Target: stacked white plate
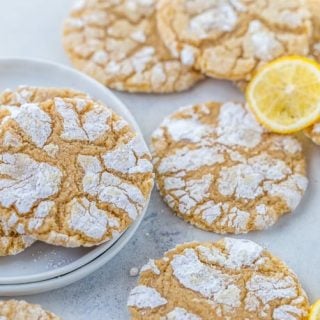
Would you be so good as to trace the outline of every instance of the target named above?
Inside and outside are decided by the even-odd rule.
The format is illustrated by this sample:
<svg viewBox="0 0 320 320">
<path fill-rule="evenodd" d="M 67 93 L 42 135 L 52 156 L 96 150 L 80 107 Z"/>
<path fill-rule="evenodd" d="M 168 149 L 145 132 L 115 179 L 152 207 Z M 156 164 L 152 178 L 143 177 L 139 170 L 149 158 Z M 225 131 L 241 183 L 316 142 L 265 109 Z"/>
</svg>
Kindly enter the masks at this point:
<svg viewBox="0 0 320 320">
<path fill-rule="evenodd" d="M 146 210 L 140 216 L 119 238 L 96 247 L 90 248 L 67 248 L 51 246 L 44 243 L 38 242 L 23 252 L 15 256 L 0 257 L 0 296 L 13 296 L 39 293 L 63 287 L 84 277 L 102 266 L 119 252 L 134 234 L 142 220 Z M 95 99 L 103 102 L 117 113 L 127 120 L 136 131 L 141 134 L 140 129 L 128 109 L 115 97 L 113 93 L 97 82 L 83 74 L 64 66 L 49 62 L 23 59 L 0 59 L 0 91 L 9 88 L 14 89 L 20 85 L 69 88 L 85 92 Z"/>
</svg>

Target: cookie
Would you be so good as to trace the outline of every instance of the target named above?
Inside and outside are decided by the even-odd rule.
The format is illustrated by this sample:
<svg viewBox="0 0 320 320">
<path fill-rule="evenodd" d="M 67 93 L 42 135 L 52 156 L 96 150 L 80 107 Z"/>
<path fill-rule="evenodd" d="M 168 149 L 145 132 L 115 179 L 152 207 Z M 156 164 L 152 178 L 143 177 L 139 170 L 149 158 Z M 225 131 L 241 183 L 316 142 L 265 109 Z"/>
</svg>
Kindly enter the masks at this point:
<svg viewBox="0 0 320 320">
<path fill-rule="evenodd" d="M 318 0 L 308 0 L 308 3 L 311 9 L 309 10 L 312 12 L 313 30 L 314 30 L 313 35 L 312 47 L 311 52 L 312 50 L 312 55 L 320 64 L 320 1 Z M 320 145 L 320 122 L 318 122 L 312 126 L 304 131 L 305 135 L 312 140 L 315 144 Z"/>
<path fill-rule="evenodd" d="M 203 77 L 189 65 L 181 63 L 179 59 L 174 59 L 162 42 L 157 31 L 155 13 L 156 0 L 121 0 L 117 1 L 99 0 L 85 0 L 77 3 L 64 25 L 63 43 L 67 53 L 75 67 L 90 75 L 105 85 L 114 89 L 132 92 L 148 92 L 163 93 L 181 91 L 189 88 Z"/>
<path fill-rule="evenodd" d="M 239 103 L 229 102 L 222 104 L 212 102 L 189 107 L 182 108 L 166 118 L 152 136 L 152 146 L 157 185 L 164 200 L 168 205 L 178 216 L 202 229 L 220 233 L 246 233 L 253 230 L 262 230 L 274 224 L 283 214 L 293 211 L 299 203 L 307 187 L 306 166 L 301 145 L 297 139 L 292 136 L 283 136 L 266 132 L 255 120 L 251 114 Z"/>
<path fill-rule="evenodd" d="M 249 80 L 256 69 L 265 63 L 281 56 L 290 55 L 308 55 L 312 29 L 310 14 L 304 0 L 279 1 L 275 0 L 217 0 L 159 0 L 157 18 L 159 32 L 164 42 L 174 56 L 205 74 L 211 77 L 234 80 Z"/>
<path fill-rule="evenodd" d="M 132 320 L 139 320 L 146 319 L 153 320 L 241 320 L 245 319 L 276 320 L 293 320 L 306 319 L 309 305 L 307 297 L 296 276 L 283 262 L 257 244 L 247 240 L 226 238 L 214 243 L 188 243 L 180 245 L 169 251 L 159 260 L 152 260 L 141 269 L 138 285 L 131 291 L 128 301 Z"/>
<path fill-rule="evenodd" d="M 6 105 L 10 105 L 12 109 L 18 107 L 22 104 L 30 102 L 41 102 L 51 98 L 59 96 L 62 97 L 85 97 L 86 95 L 82 93 L 68 89 L 56 88 L 41 88 L 25 86 L 21 86 L 14 90 L 8 89 L 1 93 L 0 94 L 0 108 L 6 108 Z M 35 242 L 35 240 L 25 235 L 20 235 L 17 231 L 13 230 L 5 223 L 4 223 L 0 216 L 0 256 L 5 256 L 18 254 Z"/>
<path fill-rule="evenodd" d="M 150 161 L 150 155 L 141 138 L 130 127 L 127 122 L 99 102 L 95 102 L 89 99 L 73 98 L 56 98 L 42 103 L 26 103 L 17 108 L 8 106 L 0 111 L 2 122 L 0 130 L 0 210 L 3 218 L 9 226 L 20 233 L 51 244 L 71 247 L 96 245 L 116 237 L 127 229 L 130 224 L 139 216 L 144 209 L 150 194 L 153 183 L 152 165 Z"/>
<path fill-rule="evenodd" d="M 58 97 L 63 98 L 85 98 L 89 96 L 82 92 L 66 88 L 44 87 L 20 86 L 14 90 L 8 89 L 0 93 L 0 105 L 9 105 L 18 107 L 22 105 L 20 104 L 31 103 L 44 102 L 44 101 Z"/>
<path fill-rule="evenodd" d="M 59 320 L 60 318 L 52 313 L 47 311 L 43 310 L 41 306 L 39 305 L 30 304 L 24 301 L 9 300 L 7 301 L 0 301 L 0 319 L 3 320 Z"/>
<path fill-rule="evenodd" d="M 35 242 L 35 240 L 27 236 L 20 235 L 19 233 L 15 231 L 10 228 L 6 228 L 4 223 L 0 222 L 0 257 L 4 256 L 15 255 L 23 251 L 30 246 Z M 1 217 L 0 220 L 1 222 Z"/>
</svg>

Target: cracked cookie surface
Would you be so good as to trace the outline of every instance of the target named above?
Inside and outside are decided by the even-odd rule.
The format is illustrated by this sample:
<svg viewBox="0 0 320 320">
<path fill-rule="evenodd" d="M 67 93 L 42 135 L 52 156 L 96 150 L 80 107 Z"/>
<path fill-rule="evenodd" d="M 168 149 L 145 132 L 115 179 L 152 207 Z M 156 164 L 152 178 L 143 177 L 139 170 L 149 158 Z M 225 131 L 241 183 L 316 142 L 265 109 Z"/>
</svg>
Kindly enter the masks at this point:
<svg viewBox="0 0 320 320">
<path fill-rule="evenodd" d="M 141 138 L 129 127 L 128 123 L 102 104 L 89 99 L 75 98 L 56 98 L 42 103 L 26 103 L 17 108 L 8 106 L 4 109 L 0 109 L 0 117 L 2 124 L 0 130 L 0 210 L 7 225 L 22 234 L 53 244 L 71 247 L 96 245 L 118 236 L 131 224 L 144 209 L 153 185 L 153 176 L 150 155 Z"/>
<path fill-rule="evenodd" d="M 189 88 L 203 77 L 191 67 L 182 63 L 177 59 L 173 58 L 161 40 L 156 27 L 156 0 L 83 0 L 78 2 L 71 12 L 64 25 L 63 43 L 66 51 L 75 66 L 107 86 L 114 89 L 133 92 L 155 92 L 160 93 L 181 91 Z"/>
<path fill-rule="evenodd" d="M 7 89 L 0 93 L 0 105 L 9 105 L 18 107 L 22 105 L 20 104 L 31 103 L 44 102 L 44 101 L 58 97 L 63 98 L 88 98 L 87 94 L 82 92 L 71 89 L 66 88 L 46 87 L 21 86 L 20 86 L 15 89 Z"/>
<path fill-rule="evenodd" d="M 162 39 L 173 55 L 211 77 L 235 80 L 249 80 L 256 69 L 266 62 L 285 55 L 308 55 L 312 29 L 310 14 L 304 0 L 271 0 L 267 1 L 259 0 L 160 0 L 157 14 L 158 28 Z"/>
<path fill-rule="evenodd" d="M 0 104 L 2 109 L 5 109 L 8 105 L 15 109 L 25 103 L 36 102 L 42 102 L 51 98 L 59 96 L 60 97 L 85 97 L 86 95 L 82 93 L 68 89 L 56 88 L 43 88 L 24 86 L 20 86 L 19 88 L 12 90 L 8 89 L 0 94 Z M 14 255 L 19 253 L 34 243 L 36 241 L 30 237 L 24 235 L 20 235 L 19 233 L 8 226 L 0 217 L 0 256 Z"/>
<path fill-rule="evenodd" d="M 40 305 L 30 304 L 24 301 L 10 300 L 6 301 L 0 301 L 0 319 L 3 320 L 59 320 L 60 318 L 52 313 L 44 310 L 42 308 Z"/>
<path fill-rule="evenodd" d="M 309 305 L 307 297 L 296 276 L 284 263 L 257 244 L 248 240 L 226 238 L 214 243 L 208 242 L 202 243 L 193 242 L 180 245 L 166 253 L 163 258 L 156 260 L 150 260 L 148 264 L 141 269 L 138 285 L 131 291 L 128 301 L 132 319 L 137 320 L 147 319 L 154 320 L 240 320 L 244 319 L 283 320 L 299 320 L 306 319 Z"/>
<path fill-rule="evenodd" d="M 316 59 L 316 61 L 320 63 L 320 1 L 318 0 L 308 0 L 308 4 L 311 9 L 309 10 L 312 12 L 313 30 L 313 38 L 311 46 L 311 56 Z M 305 135 L 312 140 L 315 144 L 320 145 L 320 122 L 317 122 L 312 126 L 308 128 L 304 131 Z"/>
<path fill-rule="evenodd" d="M 283 214 L 293 211 L 299 203 L 307 187 L 306 166 L 300 142 L 292 136 L 284 136 L 268 133 L 258 124 L 250 113 L 240 103 L 228 102 L 223 104 L 209 103 L 182 108 L 165 119 L 157 130 L 153 133 L 151 142 L 157 186 L 164 200 L 177 215 L 200 228 L 219 233 L 246 233 L 253 230 L 260 230 L 265 229 L 274 224 Z"/>
</svg>

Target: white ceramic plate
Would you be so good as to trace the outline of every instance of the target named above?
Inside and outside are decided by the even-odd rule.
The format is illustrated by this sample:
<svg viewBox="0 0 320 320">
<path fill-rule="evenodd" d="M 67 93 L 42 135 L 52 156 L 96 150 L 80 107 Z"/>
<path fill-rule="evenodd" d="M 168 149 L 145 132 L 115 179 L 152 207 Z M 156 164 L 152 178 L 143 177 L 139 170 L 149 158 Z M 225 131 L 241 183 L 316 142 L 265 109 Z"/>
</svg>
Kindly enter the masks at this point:
<svg viewBox="0 0 320 320">
<path fill-rule="evenodd" d="M 104 263 L 118 252 L 132 236 L 143 218 L 147 207 L 146 205 L 145 210 L 135 222 L 120 238 L 93 248 L 65 248 L 52 246 L 38 242 L 20 254 L 10 257 L 0 257 L 0 292 L 5 295 L 6 289 L 1 285 L 14 285 L 32 283 L 51 279 L 71 272 L 89 263 L 104 253 Z M 142 136 L 139 128 L 132 115 L 120 100 L 114 96 L 112 92 L 91 78 L 73 69 L 54 63 L 44 61 L 24 59 L 0 59 L 0 91 L 9 88 L 13 89 L 20 85 L 24 85 L 48 87 L 61 87 L 70 88 L 88 93 L 93 98 L 103 102 L 128 121 L 137 132 Z M 89 273 L 87 272 L 77 273 L 77 280 Z M 45 289 L 44 282 L 38 285 Z M 109 257 L 110 246 L 112 246 L 112 250 Z M 33 284 L 32 287 L 36 288 L 38 284 Z M 61 284 L 68 285 L 63 280 Z M 10 292 L 14 292 L 13 288 Z"/>
</svg>

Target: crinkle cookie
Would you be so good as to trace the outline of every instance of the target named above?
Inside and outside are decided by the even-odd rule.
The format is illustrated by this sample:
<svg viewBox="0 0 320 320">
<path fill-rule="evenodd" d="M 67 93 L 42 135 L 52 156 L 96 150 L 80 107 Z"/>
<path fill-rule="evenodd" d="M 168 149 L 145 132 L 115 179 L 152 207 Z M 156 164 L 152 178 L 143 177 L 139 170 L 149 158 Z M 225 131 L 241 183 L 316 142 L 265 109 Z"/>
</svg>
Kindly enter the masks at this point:
<svg viewBox="0 0 320 320">
<path fill-rule="evenodd" d="M 310 10 L 312 13 L 313 28 L 314 32 L 313 33 L 312 50 L 312 55 L 320 64 L 320 1 L 318 0 L 308 0 L 309 5 L 311 9 Z M 318 122 L 312 126 L 304 131 L 307 137 L 309 137 L 315 144 L 320 145 L 320 122 Z"/>
<path fill-rule="evenodd" d="M 52 313 L 47 311 L 43 310 L 41 306 L 39 305 L 30 304 L 24 301 L 9 300 L 7 301 L 0 301 L 0 319 L 3 320 L 59 320 L 60 318 Z"/>
<path fill-rule="evenodd" d="M 189 88 L 202 78 L 200 74 L 187 64 L 181 63 L 179 59 L 173 58 L 162 42 L 158 33 L 156 25 L 155 10 L 156 0 L 83 0 L 77 2 L 64 25 L 63 43 L 66 51 L 75 66 L 109 87 L 114 89 L 135 92 L 156 92 L 161 93 L 185 90 Z"/>
<path fill-rule="evenodd" d="M 307 297 L 296 276 L 283 262 L 255 243 L 247 240 L 226 238 L 215 243 L 188 243 L 180 245 L 169 251 L 160 260 L 151 260 L 141 270 L 138 286 L 131 291 L 128 302 L 133 320 L 227 320 L 272 320 L 299 320 L 306 319 L 309 305 Z"/>
<path fill-rule="evenodd" d="M 85 94 L 68 89 L 56 88 L 40 88 L 34 87 L 22 86 L 14 90 L 7 89 L 0 94 L 0 108 L 5 109 L 8 104 L 11 109 L 19 106 L 22 104 L 30 102 L 42 102 L 48 99 L 59 96 L 62 97 L 84 97 Z M 35 242 L 35 240 L 25 235 L 21 235 L 16 231 L 10 228 L 0 217 L 0 256 L 14 255 L 21 252 Z"/>
<path fill-rule="evenodd" d="M 85 93 L 66 88 L 44 87 L 20 86 L 14 90 L 8 89 L 0 93 L 0 105 L 10 105 L 18 107 L 22 104 L 29 103 L 34 103 L 41 102 L 58 97 L 63 98 L 84 98 L 89 97 Z"/>
<path fill-rule="evenodd" d="M 111 110 L 100 103 L 88 99 L 72 98 L 56 98 L 42 103 L 25 103 L 18 108 L 8 106 L 0 111 L 2 122 L 0 129 L 0 209 L 7 225 L 20 233 L 53 244 L 71 247 L 96 245 L 119 235 L 142 213 L 148 200 L 153 184 L 151 157 L 142 139 L 129 127 L 128 123 Z"/>
<path fill-rule="evenodd" d="M 307 187 L 306 166 L 301 145 L 293 136 L 284 136 L 268 133 L 258 124 L 250 113 L 240 103 L 228 102 L 223 104 L 215 103 L 208 103 L 180 109 L 166 118 L 152 136 L 153 159 L 155 168 L 157 185 L 164 200 L 177 215 L 200 228 L 219 233 L 244 233 L 254 230 L 265 229 L 275 223 L 282 215 L 295 209 L 299 203 Z"/>
<path fill-rule="evenodd" d="M 235 80 L 250 79 L 255 70 L 264 63 L 285 55 L 307 55 L 309 51 L 309 44 L 312 31 L 310 13 L 304 0 L 196 0 L 160 0 L 158 6 L 158 28 L 162 39 L 173 55 L 183 62 L 200 70 L 205 74 L 212 77 Z"/>
<path fill-rule="evenodd" d="M 28 247 L 32 245 L 35 241 L 35 240 L 27 236 L 21 235 L 17 232 L 13 230 L 10 228 L 7 229 L 5 223 L 1 222 L 0 222 L 0 257 L 4 256 L 15 255 L 23 251 Z M 1 217 L 0 216 L 0 221 L 1 221 Z"/>
</svg>

